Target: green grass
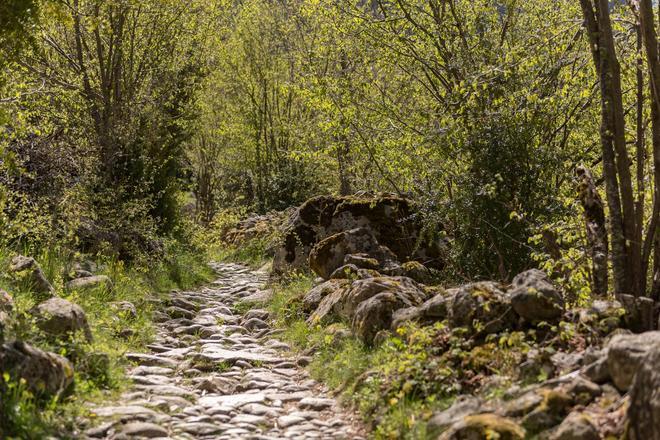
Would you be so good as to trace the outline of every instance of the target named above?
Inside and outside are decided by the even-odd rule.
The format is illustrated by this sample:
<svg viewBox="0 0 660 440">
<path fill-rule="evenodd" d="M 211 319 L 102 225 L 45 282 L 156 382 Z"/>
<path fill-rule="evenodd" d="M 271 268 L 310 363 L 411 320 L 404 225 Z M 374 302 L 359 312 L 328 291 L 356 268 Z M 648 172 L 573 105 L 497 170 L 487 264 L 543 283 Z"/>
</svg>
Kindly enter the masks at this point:
<svg viewBox="0 0 660 440">
<path fill-rule="evenodd" d="M 5 388 L 12 391 L 0 395 L 0 438 L 40 439 L 50 434 L 63 437 L 74 430 L 77 418 L 87 418 L 89 402 L 107 400 L 117 397 L 125 387 L 124 372 L 126 365 L 124 358 L 126 352 L 140 350 L 151 341 L 154 331 L 151 315 L 155 304 L 170 289 L 187 289 L 212 279 L 212 271 L 206 264 L 206 256 L 195 253 L 181 246 L 171 245 L 166 258 L 146 264 L 128 266 L 116 259 L 97 257 L 98 273 L 108 275 L 113 281 L 113 289 L 103 287 L 82 291 L 66 291 L 65 286 L 65 275 L 72 261 L 80 256 L 61 249 L 47 249 L 25 253 L 35 257 L 56 290 L 56 294 L 81 306 L 86 313 L 93 336 L 92 342 L 86 342 L 81 335 L 65 340 L 54 340 L 41 333 L 32 323 L 29 312 L 40 300 L 5 273 L 0 279 L 0 287 L 14 296 L 15 308 L 11 326 L 5 330 L 6 340 L 22 339 L 42 349 L 67 356 L 75 365 L 75 392 L 60 401 L 39 401 L 20 384 L 10 379 Z M 126 300 L 136 306 L 136 315 L 119 312 L 109 304 Z M 0 248 L 0 268 L 6 268 L 15 251 Z M 121 331 L 131 331 L 131 336 L 119 337 Z"/>
<path fill-rule="evenodd" d="M 262 238 L 251 240 L 238 246 L 227 244 L 220 242 L 211 246 L 208 252 L 212 260 L 222 262 L 237 262 L 245 264 L 253 268 L 259 268 L 271 261 L 271 257 L 268 256 L 267 249 L 271 242 L 271 237 L 262 237 Z"/>
<path fill-rule="evenodd" d="M 370 435 L 376 439 L 419 439 L 434 438 L 438 434 L 427 432 L 427 422 L 435 410 L 446 408 L 452 401 L 457 391 L 453 386 L 454 373 L 442 365 L 432 364 L 428 348 L 433 346 L 435 336 L 446 329 L 441 323 L 430 327 L 409 326 L 403 333 L 391 337 L 377 347 L 368 347 L 350 334 L 350 323 L 340 322 L 327 325 L 310 325 L 305 321 L 306 317 L 302 310 L 302 299 L 312 286 L 311 276 L 296 275 L 285 281 L 271 286 L 274 292 L 272 299 L 265 305 L 272 313 L 278 327 L 284 330 L 281 338 L 299 352 L 312 353 L 312 361 L 308 367 L 311 375 L 337 393 L 343 402 L 359 410 L 366 424 L 373 428 Z"/>
</svg>

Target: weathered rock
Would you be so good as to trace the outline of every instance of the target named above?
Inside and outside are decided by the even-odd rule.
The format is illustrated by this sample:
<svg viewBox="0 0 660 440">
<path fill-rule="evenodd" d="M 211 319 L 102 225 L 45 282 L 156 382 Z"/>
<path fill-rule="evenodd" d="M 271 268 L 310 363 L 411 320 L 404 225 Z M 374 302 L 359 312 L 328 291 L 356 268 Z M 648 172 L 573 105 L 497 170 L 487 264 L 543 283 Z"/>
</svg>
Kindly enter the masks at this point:
<svg viewBox="0 0 660 440">
<path fill-rule="evenodd" d="M 347 280 L 343 279 L 331 279 L 315 287 L 306 294 L 303 300 L 303 309 L 305 312 L 310 313 L 318 307 L 322 300 L 331 294 L 338 296 L 340 296 L 345 289 L 349 287 L 351 283 Z"/>
<path fill-rule="evenodd" d="M 12 296 L 7 292 L 4 290 L 0 289 L 0 311 L 3 311 L 9 313 L 13 311 L 14 307 L 14 300 Z"/>
<path fill-rule="evenodd" d="M 521 423 L 528 433 L 537 433 L 555 426 L 561 422 L 574 402 L 573 398 L 566 392 L 561 389 L 553 389 L 545 390 L 540 391 L 543 398 L 541 403 L 524 417 Z"/>
<path fill-rule="evenodd" d="M 376 277 L 371 279 L 355 280 L 349 287 L 332 292 L 323 298 L 316 310 L 309 318 L 309 322 L 316 322 L 341 318 L 348 320 L 352 319 L 356 309 L 360 303 L 382 292 L 393 292 L 394 296 L 400 299 L 398 308 L 420 305 L 428 295 L 418 283 L 406 277 Z"/>
<path fill-rule="evenodd" d="M 64 393 L 70 389 L 74 379 L 74 368 L 70 361 L 63 357 L 54 353 L 45 352 L 22 341 L 17 341 L 0 346 L 0 371 L 6 372 L 16 380 L 20 378 L 25 380 L 28 388 L 37 395 L 54 396 Z"/>
<path fill-rule="evenodd" d="M 635 374 L 642 366 L 647 353 L 651 348 L 660 347 L 660 331 L 652 331 L 639 334 L 623 334 L 615 335 L 610 341 L 607 346 L 607 360 L 608 370 L 614 384 L 620 391 L 627 391 L 632 384 Z"/>
<path fill-rule="evenodd" d="M 365 253 L 381 262 L 392 261 L 396 261 L 397 256 L 387 248 L 379 244 L 374 234 L 370 229 L 364 228 L 356 228 L 347 231 L 343 231 L 326 238 L 317 243 L 311 250 L 309 256 L 309 264 L 311 269 L 317 274 L 325 279 L 329 279 L 336 270 L 344 265 L 345 257 L 350 254 Z M 357 274 L 358 267 L 353 265 Z"/>
<path fill-rule="evenodd" d="M 478 282 L 466 285 L 451 291 L 455 291 L 451 305 L 450 322 L 455 327 L 461 326 L 468 328 L 471 332 L 486 335 L 513 328 L 518 318 L 513 310 L 508 296 L 500 289 L 498 284 L 491 282 Z"/>
<path fill-rule="evenodd" d="M 397 310 L 393 316 L 391 328 L 393 332 L 407 322 L 417 322 L 423 325 L 426 325 L 446 319 L 449 315 L 449 309 L 452 299 L 444 289 L 437 289 L 433 292 L 436 294 L 419 306 Z"/>
<path fill-rule="evenodd" d="M 501 413 L 508 417 L 522 417 L 530 413 L 542 403 L 544 398 L 542 391 L 548 391 L 544 389 L 542 390 L 535 390 L 529 391 L 516 398 L 513 399 L 505 404 Z"/>
<path fill-rule="evenodd" d="M 601 438 L 598 430 L 589 416 L 585 414 L 576 412 L 569 414 L 557 428 L 555 432 L 550 435 L 550 440 L 600 440 Z"/>
<path fill-rule="evenodd" d="M 634 356 L 639 358 L 632 362 L 636 363 L 634 381 L 630 390 L 630 404 L 627 414 L 629 422 L 628 424 L 627 439 L 634 440 L 660 439 L 660 370 L 658 366 L 660 362 L 660 344 L 655 343 L 648 347 L 646 355 L 642 356 L 638 351 Z M 623 339 L 617 342 L 617 346 L 623 343 Z"/>
<path fill-rule="evenodd" d="M 531 322 L 546 321 L 552 321 L 561 317 L 563 312 L 564 304 L 563 298 L 557 287 L 550 281 L 545 273 L 537 269 L 532 269 L 517 275 L 513 280 L 513 288 L 509 291 L 512 306 L 518 315 Z"/>
<path fill-rule="evenodd" d="M 411 278 L 420 283 L 425 284 L 430 284 L 433 279 L 433 275 L 430 269 L 423 265 L 417 261 L 409 261 L 403 263 L 401 267 L 403 271 L 402 275 Z"/>
<path fill-rule="evenodd" d="M 147 422 L 132 422 L 123 426 L 121 430 L 122 433 L 130 437 L 149 438 L 160 438 L 169 436 L 167 430 L 156 424 Z"/>
<path fill-rule="evenodd" d="M 8 272 L 12 273 L 21 280 L 27 283 L 29 289 L 33 290 L 35 293 L 49 296 L 53 295 L 55 291 L 53 287 L 46 277 L 41 268 L 34 258 L 18 255 L 12 259 Z"/>
<path fill-rule="evenodd" d="M 137 315 L 137 310 L 134 304 L 128 301 L 120 301 L 116 302 L 113 302 L 109 304 L 115 311 L 125 317 L 133 319 L 137 318 L 138 314 Z"/>
<path fill-rule="evenodd" d="M 0 289 L 0 344 L 4 342 L 4 336 L 5 328 L 8 324 L 10 315 L 13 312 L 14 304 L 12 296 L 4 290 Z"/>
<path fill-rule="evenodd" d="M 302 409 L 309 409 L 319 411 L 332 407 L 335 404 L 333 399 L 324 398 L 308 397 L 300 400 L 298 406 Z"/>
<path fill-rule="evenodd" d="M 74 279 L 68 282 L 66 285 L 67 290 L 89 290 L 98 288 L 102 288 L 111 289 L 113 285 L 112 281 L 108 276 L 104 275 L 96 275 L 94 276 Z"/>
<path fill-rule="evenodd" d="M 458 420 L 465 418 L 466 416 L 478 414 L 481 410 L 483 403 L 480 399 L 470 396 L 459 396 L 453 404 L 447 409 L 434 414 L 429 421 L 427 429 L 432 433 L 437 434 L 445 430 Z"/>
<path fill-rule="evenodd" d="M 349 280 L 359 278 L 358 274 L 360 270 L 357 266 L 350 264 L 345 264 L 335 269 L 327 279 L 347 279 Z"/>
<path fill-rule="evenodd" d="M 283 230 L 283 244 L 275 250 L 273 273 L 280 274 L 307 266 L 309 253 L 315 244 L 332 235 L 357 228 L 366 228 L 372 231 L 378 243 L 390 249 L 396 256 L 398 261 L 420 260 L 430 267 L 443 268 L 443 242 L 423 242 L 419 247 L 422 225 L 413 214 L 415 209 L 411 201 L 397 196 L 385 194 L 377 195 L 363 194 L 343 197 L 321 196 L 310 199 L 297 208 L 286 221 Z"/>
<path fill-rule="evenodd" d="M 595 300 L 590 307 L 579 312 L 579 319 L 581 323 L 590 327 L 605 335 L 620 327 L 625 311 L 622 304 L 618 301 Z"/>
<path fill-rule="evenodd" d="M 344 261 L 343 260 L 344 265 L 353 265 L 360 269 L 374 270 L 378 270 L 380 268 L 380 264 L 378 260 L 369 256 L 368 254 L 349 254 L 345 256 Z"/>
<path fill-rule="evenodd" d="M 81 307 L 62 298 L 54 297 L 37 305 L 31 312 L 35 318 L 36 324 L 41 330 L 50 335 L 57 337 L 66 337 L 79 331 L 83 332 L 87 340 L 91 340 L 92 336 L 86 316 Z"/>
<path fill-rule="evenodd" d="M 355 312 L 352 322 L 352 329 L 356 336 L 369 345 L 374 342 L 374 338 L 379 331 L 388 329 L 392 326 L 393 314 L 396 310 L 414 305 L 413 301 L 418 300 L 409 298 L 396 291 L 384 291 L 361 302 Z"/>
<path fill-rule="evenodd" d="M 525 437 L 525 430 L 513 420 L 492 414 L 468 415 L 455 424 L 446 432 L 439 437 L 439 440 L 485 440 L 495 438 L 502 440 L 523 440 Z"/>
</svg>

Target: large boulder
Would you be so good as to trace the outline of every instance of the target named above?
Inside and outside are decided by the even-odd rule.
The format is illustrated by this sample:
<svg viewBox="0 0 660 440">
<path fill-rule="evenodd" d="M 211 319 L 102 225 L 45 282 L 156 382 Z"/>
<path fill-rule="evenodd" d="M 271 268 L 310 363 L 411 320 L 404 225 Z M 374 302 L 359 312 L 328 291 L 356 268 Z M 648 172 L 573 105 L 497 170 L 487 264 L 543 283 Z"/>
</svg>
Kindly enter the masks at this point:
<svg viewBox="0 0 660 440">
<path fill-rule="evenodd" d="M 560 291 L 548 278 L 545 273 L 537 269 L 533 269 L 519 274 L 513 279 L 512 288 L 509 292 L 511 299 L 511 304 L 516 313 L 526 320 L 532 322 L 556 320 L 562 316 L 564 307 L 564 301 Z"/>
<path fill-rule="evenodd" d="M 67 290 L 75 290 L 79 291 L 86 290 L 90 290 L 98 288 L 102 288 L 111 289 L 113 285 L 112 281 L 108 276 L 104 275 L 96 275 L 94 276 L 90 276 L 78 278 L 71 280 L 66 285 Z"/>
<path fill-rule="evenodd" d="M 405 277 L 375 277 L 371 278 L 356 280 L 349 287 L 332 292 L 322 300 L 314 313 L 310 316 L 309 321 L 313 323 L 325 320 L 341 319 L 352 320 L 356 310 L 360 303 L 383 292 L 392 292 L 396 298 L 400 298 L 399 308 L 416 306 L 422 304 L 427 297 L 425 289 L 413 280 Z"/>
<path fill-rule="evenodd" d="M 607 367 L 613 383 L 621 391 L 628 391 L 633 382 L 635 375 L 640 368 L 644 367 L 647 354 L 651 349 L 658 349 L 660 346 L 660 331 L 652 331 L 639 334 L 620 334 L 613 336 L 607 346 Z"/>
<path fill-rule="evenodd" d="M 455 327 L 465 327 L 472 333 L 486 335 L 513 328 L 517 322 L 517 317 L 511 305 L 509 296 L 501 290 L 499 284 L 492 282 L 476 282 L 449 291 L 453 296 L 450 317 L 450 324 Z"/>
<path fill-rule="evenodd" d="M 650 346 L 645 356 L 642 356 L 637 364 L 636 373 L 630 392 L 630 404 L 628 410 L 628 429 L 626 438 L 630 440 L 645 440 L 650 439 L 655 440 L 660 439 L 660 370 L 658 366 L 660 362 L 660 345 L 656 341 L 655 345 Z"/>
<path fill-rule="evenodd" d="M 27 287 L 39 295 L 51 296 L 54 294 L 55 290 L 46 277 L 43 271 L 34 258 L 21 255 L 18 255 L 11 260 L 9 271 L 12 274 L 21 281 L 27 283 Z"/>
<path fill-rule="evenodd" d="M 64 299 L 58 297 L 54 297 L 39 304 L 32 310 L 37 326 L 43 331 L 51 336 L 60 337 L 66 337 L 79 331 L 83 332 L 87 340 L 91 340 L 92 336 L 86 316 L 81 307 Z"/>
<path fill-rule="evenodd" d="M 382 263 L 396 261 L 396 256 L 390 250 L 385 247 L 380 245 L 373 233 L 370 229 L 364 228 L 356 228 L 335 234 L 320 241 L 311 250 L 309 256 L 309 265 L 312 270 L 321 277 L 325 279 L 329 279 L 335 270 L 343 266 L 346 257 L 352 254 L 366 254 Z"/>
<path fill-rule="evenodd" d="M 59 395 L 70 389 L 74 379 L 74 369 L 70 361 L 59 355 L 43 351 L 22 341 L 17 341 L 0 346 L 0 372 L 6 373 L 15 380 L 24 379 L 29 390 L 36 395 L 45 396 L 52 396 Z"/>
<path fill-rule="evenodd" d="M 398 261 L 419 260 L 430 267 L 443 268 L 443 244 L 438 241 L 428 242 L 420 239 L 422 235 L 422 224 L 416 219 L 414 205 L 410 200 L 390 194 L 377 195 L 365 193 L 358 195 L 340 197 L 330 196 L 321 196 L 310 199 L 297 208 L 284 223 L 281 245 L 275 251 L 273 270 L 274 274 L 282 274 L 294 269 L 307 268 L 309 253 L 315 244 L 332 235 L 357 228 L 365 228 L 371 231 L 379 244 L 386 247 L 396 255 Z"/>
</svg>

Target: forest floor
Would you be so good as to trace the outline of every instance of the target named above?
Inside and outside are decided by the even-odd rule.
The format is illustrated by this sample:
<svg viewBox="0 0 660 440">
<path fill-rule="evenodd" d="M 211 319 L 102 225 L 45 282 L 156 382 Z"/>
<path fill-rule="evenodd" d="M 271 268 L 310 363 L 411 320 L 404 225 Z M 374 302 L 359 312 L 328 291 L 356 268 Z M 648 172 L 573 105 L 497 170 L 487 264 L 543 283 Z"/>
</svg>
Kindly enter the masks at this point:
<svg viewBox="0 0 660 440">
<path fill-rule="evenodd" d="M 267 325 L 269 312 L 261 309 L 249 309 L 248 305 L 269 294 L 264 285 L 269 274 L 236 264 L 225 263 L 212 265 L 219 277 L 210 286 L 187 292 L 173 291 L 154 314 L 157 328 L 155 340 L 149 346 L 150 353 L 128 353 L 125 357 L 136 365 L 126 372 L 132 383 L 117 401 L 106 401 L 91 408 L 95 426 L 86 428 L 83 438 L 107 438 L 166 437 L 186 439 L 233 439 L 237 438 L 266 439 L 292 438 L 303 439 L 359 439 L 366 435 L 357 415 L 341 407 L 322 385 L 310 378 L 304 367 L 310 360 L 304 357 L 294 357 L 289 346 L 275 338 L 280 331 Z"/>
</svg>

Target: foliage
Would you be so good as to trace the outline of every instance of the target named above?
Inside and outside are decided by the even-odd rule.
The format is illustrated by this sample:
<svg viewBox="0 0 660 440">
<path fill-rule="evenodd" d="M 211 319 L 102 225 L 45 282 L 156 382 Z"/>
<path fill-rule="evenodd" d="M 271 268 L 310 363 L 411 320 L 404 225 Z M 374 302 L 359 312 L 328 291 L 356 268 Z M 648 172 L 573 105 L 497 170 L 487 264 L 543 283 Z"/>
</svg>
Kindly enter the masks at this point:
<svg viewBox="0 0 660 440">
<path fill-rule="evenodd" d="M 47 433 L 65 435 L 75 429 L 76 417 L 85 415 L 87 410 L 81 404 L 102 396 L 101 392 L 119 392 L 124 386 L 125 352 L 142 349 L 153 338 L 152 299 L 158 298 L 160 293 L 174 288 L 185 289 L 210 279 L 211 271 L 202 259 L 206 257 L 195 253 L 181 245 L 171 244 L 168 248 L 168 258 L 143 266 L 128 265 L 120 260 L 100 256 L 96 261 L 100 269 L 98 273 L 108 275 L 113 281 L 113 289 L 102 287 L 82 292 L 67 291 L 63 284 L 73 262 L 84 258 L 66 249 L 51 246 L 43 249 L 31 249 L 32 253 L 41 264 L 45 274 L 53 283 L 58 295 L 81 306 L 86 313 L 93 336 L 92 342 L 88 342 L 79 334 L 66 339 L 53 339 L 44 334 L 35 326 L 30 310 L 38 302 L 32 292 L 23 290 L 7 274 L 0 278 L 0 287 L 12 293 L 16 304 L 10 324 L 5 330 L 5 338 L 26 340 L 40 348 L 66 356 L 74 363 L 75 373 L 76 393 L 59 401 L 43 402 L 34 399 L 20 382 L 11 382 L 10 393 L 3 393 L 2 405 L 12 409 L 5 413 L 8 418 L 2 420 L 3 436 L 22 438 L 41 438 Z M 126 301 L 134 304 L 137 315 L 116 309 L 111 304 Z M 14 252 L 6 248 L 0 248 L 0 267 L 6 267 Z"/>
</svg>

